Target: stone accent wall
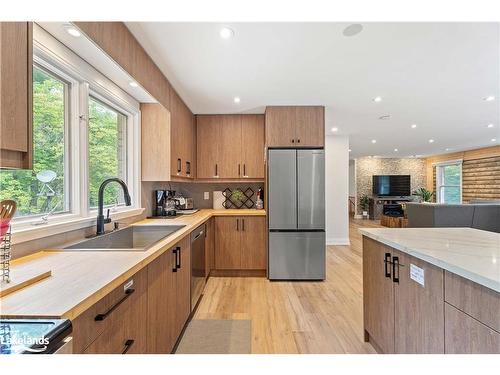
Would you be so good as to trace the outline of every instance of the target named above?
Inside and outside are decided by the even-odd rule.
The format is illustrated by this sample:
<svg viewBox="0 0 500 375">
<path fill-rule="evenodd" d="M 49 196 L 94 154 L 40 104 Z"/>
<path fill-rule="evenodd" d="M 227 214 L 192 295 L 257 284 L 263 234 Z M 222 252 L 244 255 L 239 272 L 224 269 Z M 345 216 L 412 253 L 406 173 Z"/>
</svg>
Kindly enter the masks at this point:
<svg viewBox="0 0 500 375">
<path fill-rule="evenodd" d="M 359 198 L 365 194 L 372 197 L 372 175 L 388 175 L 407 174 L 411 175 L 411 192 L 419 188 L 426 186 L 426 163 L 425 159 L 413 158 L 375 158 L 365 157 L 356 159 L 356 190 L 357 194 L 356 201 L 356 214 L 361 215 L 362 211 L 359 206 Z"/>
</svg>

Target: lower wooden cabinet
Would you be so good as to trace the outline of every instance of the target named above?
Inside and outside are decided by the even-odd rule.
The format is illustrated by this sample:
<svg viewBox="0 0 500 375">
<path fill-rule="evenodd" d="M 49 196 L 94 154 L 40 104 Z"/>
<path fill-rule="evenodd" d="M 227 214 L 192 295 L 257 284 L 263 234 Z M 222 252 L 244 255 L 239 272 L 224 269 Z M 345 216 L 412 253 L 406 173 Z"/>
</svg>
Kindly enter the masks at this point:
<svg viewBox="0 0 500 375">
<path fill-rule="evenodd" d="M 363 237 L 363 279 L 365 338 L 370 341 L 377 350 L 384 353 L 444 353 L 444 298 L 443 291 L 444 277 L 443 270 L 370 239 Z M 410 270 L 411 266 L 419 268 L 424 275 L 424 286 L 410 278 Z"/>
<path fill-rule="evenodd" d="M 447 354 L 500 354 L 500 333 L 496 331 L 449 304 L 445 302 L 445 319 L 446 323 L 445 332 L 445 346 Z"/>
<path fill-rule="evenodd" d="M 205 249 L 205 276 L 208 277 L 212 269 L 215 269 L 215 225 L 214 218 L 210 218 L 206 223 Z"/>
<path fill-rule="evenodd" d="M 266 236 L 265 217 L 237 216 L 215 217 L 215 269 L 220 270 L 262 270 L 266 269 Z"/>
<path fill-rule="evenodd" d="M 147 282 L 147 270 L 143 269 L 136 274 L 106 296 L 73 321 L 73 353 L 106 354 L 137 353 L 146 353 L 147 323 L 147 297 L 148 293 Z"/>
<path fill-rule="evenodd" d="M 164 253 L 157 259 L 148 265 L 147 269 L 149 290 L 148 289 L 147 336 L 147 353 L 171 353 L 178 338 L 190 314 L 190 244 L 189 235 L 173 247 Z"/>
</svg>

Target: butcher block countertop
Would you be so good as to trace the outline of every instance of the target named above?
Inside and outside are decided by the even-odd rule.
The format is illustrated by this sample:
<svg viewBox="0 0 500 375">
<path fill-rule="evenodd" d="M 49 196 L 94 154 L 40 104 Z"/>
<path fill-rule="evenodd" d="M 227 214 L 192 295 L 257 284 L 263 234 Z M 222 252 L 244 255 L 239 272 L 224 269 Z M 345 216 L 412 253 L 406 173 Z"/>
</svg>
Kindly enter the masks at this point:
<svg viewBox="0 0 500 375">
<path fill-rule="evenodd" d="M 377 241 L 460 276 L 471 281 L 496 291 L 500 293 L 500 234 L 471 228 L 360 228 L 359 231 L 364 235 Z"/>
<path fill-rule="evenodd" d="M 29 318 L 27 317 L 75 318 L 130 277 L 150 263 L 211 217 L 218 216 L 266 216 L 265 210 L 245 209 L 203 209 L 194 214 L 181 216 L 174 219 L 145 219 L 132 225 L 186 225 L 182 229 L 161 240 L 146 251 L 54 251 L 54 249 L 47 249 L 26 257 L 18 259 L 12 262 L 11 273 L 15 278 L 16 273 L 35 269 L 48 269 L 52 271 L 52 276 L 26 288 L 8 295 L 0 299 L 0 315 L 4 317 Z"/>
</svg>

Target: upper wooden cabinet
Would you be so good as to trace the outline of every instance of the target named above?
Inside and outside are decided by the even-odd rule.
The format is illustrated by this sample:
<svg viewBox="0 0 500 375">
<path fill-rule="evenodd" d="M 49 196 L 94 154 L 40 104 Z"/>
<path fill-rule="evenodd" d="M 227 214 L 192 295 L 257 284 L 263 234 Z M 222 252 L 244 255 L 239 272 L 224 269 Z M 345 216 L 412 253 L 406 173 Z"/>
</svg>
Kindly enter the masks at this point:
<svg viewBox="0 0 500 375">
<path fill-rule="evenodd" d="M 264 169 L 264 115 L 197 115 L 197 178 L 202 179 L 263 179 L 265 174 Z"/>
<path fill-rule="evenodd" d="M 170 97 L 171 127 L 171 175 L 174 177 L 193 179 L 195 178 L 196 136 L 194 116 L 189 109 L 176 92 L 172 90 Z"/>
<path fill-rule="evenodd" d="M 269 147 L 324 147 L 325 128 L 324 113 L 324 106 L 271 106 L 266 108 L 265 120 L 266 136 L 266 145 Z"/>
<path fill-rule="evenodd" d="M 32 66 L 33 60 L 32 55 L 32 23 L 26 22 L 0 22 L 0 168 L 9 168 L 32 169 Z"/>
<path fill-rule="evenodd" d="M 169 181 L 171 178 L 171 129 L 170 112 L 160 104 L 146 104 L 141 104 L 141 139 L 142 143 L 141 152 L 142 155 L 141 160 L 142 181 Z"/>
</svg>

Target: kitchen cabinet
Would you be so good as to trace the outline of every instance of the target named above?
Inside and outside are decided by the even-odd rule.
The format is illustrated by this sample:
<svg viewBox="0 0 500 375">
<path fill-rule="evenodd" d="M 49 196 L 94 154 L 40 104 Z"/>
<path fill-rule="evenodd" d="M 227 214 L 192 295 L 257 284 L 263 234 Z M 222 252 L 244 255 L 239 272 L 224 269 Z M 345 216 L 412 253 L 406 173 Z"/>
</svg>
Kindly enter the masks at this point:
<svg viewBox="0 0 500 375">
<path fill-rule="evenodd" d="M 377 350 L 386 353 L 444 353 L 444 277 L 443 270 L 370 239 L 363 237 L 363 282 L 365 339 L 369 340 Z M 420 271 L 423 276 L 423 285 L 410 278 L 410 272 L 412 268 Z"/>
<path fill-rule="evenodd" d="M 324 113 L 324 106 L 270 106 L 266 108 L 265 119 L 265 126 L 266 132 L 265 141 L 267 147 L 324 147 L 325 128 Z"/>
<path fill-rule="evenodd" d="M 194 117 L 189 109 L 176 92 L 173 89 L 170 96 L 171 128 L 171 173 L 174 178 L 194 179 L 195 175 L 195 156 L 196 158 L 195 127 Z"/>
<path fill-rule="evenodd" d="M 205 249 L 205 277 L 208 277 L 210 275 L 210 271 L 215 268 L 215 252 L 214 254 L 215 246 L 215 234 L 214 219 L 210 218 L 206 223 Z"/>
<path fill-rule="evenodd" d="M 141 106 L 141 165 L 142 181 L 171 181 L 171 131 L 170 112 L 162 105 L 158 103 L 143 103 Z"/>
<path fill-rule="evenodd" d="M 148 277 L 148 293 L 147 330 L 148 334 L 147 341 L 147 353 L 171 353 L 178 338 L 190 314 L 190 248 L 189 235 L 177 244 L 148 265 L 147 269 Z"/>
<path fill-rule="evenodd" d="M 73 353 L 106 354 L 135 353 L 146 353 L 146 342 L 147 338 L 146 327 L 147 303 L 148 292 L 147 283 L 147 272 L 144 268 L 120 286 L 105 296 L 73 321 Z"/>
<path fill-rule="evenodd" d="M 198 115 L 197 120 L 197 178 L 202 179 L 224 179 L 229 180 L 264 179 L 265 174 L 264 167 L 264 117 L 260 115 Z"/>
<path fill-rule="evenodd" d="M 261 270 L 266 269 L 266 238 L 265 217 L 258 217 L 239 216 L 235 217 L 215 217 L 215 268 L 218 270 Z"/>
<path fill-rule="evenodd" d="M 32 169 L 32 66 L 33 62 L 32 43 L 32 22 L 0 22 L 0 148 L 0 168 Z"/>
</svg>

